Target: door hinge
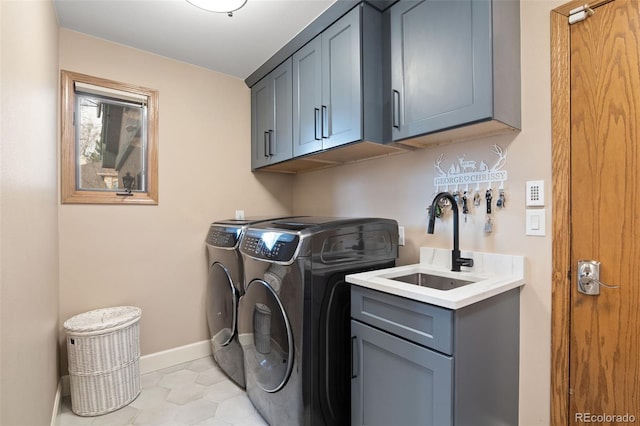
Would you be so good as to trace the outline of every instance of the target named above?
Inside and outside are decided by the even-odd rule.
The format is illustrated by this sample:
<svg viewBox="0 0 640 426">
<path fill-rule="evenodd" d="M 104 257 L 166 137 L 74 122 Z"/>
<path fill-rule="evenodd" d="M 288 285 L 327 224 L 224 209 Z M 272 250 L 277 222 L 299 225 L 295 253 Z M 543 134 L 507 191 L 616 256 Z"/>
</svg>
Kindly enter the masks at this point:
<svg viewBox="0 0 640 426">
<path fill-rule="evenodd" d="M 586 4 L 570 10 L 569 14 L 568 21 L 570 25 L 583 21 L 594 14 L 594 10 L 590 8 L 588 4 Z"/>
</svg>

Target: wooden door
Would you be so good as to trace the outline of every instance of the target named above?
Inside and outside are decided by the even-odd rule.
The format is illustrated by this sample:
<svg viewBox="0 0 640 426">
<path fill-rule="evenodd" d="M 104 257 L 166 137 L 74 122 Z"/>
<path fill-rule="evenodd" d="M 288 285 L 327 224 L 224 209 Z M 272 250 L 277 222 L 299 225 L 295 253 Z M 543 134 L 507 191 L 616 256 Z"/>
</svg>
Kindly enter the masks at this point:
<svg viewBox="0 0 640 426">
<path fill-rule="evenodd" d="M 640 422 L 640 229 L 640 5 L 637 0 L 617 0 L 597 7 L 593 16 L 570 27 L 570 190 L 571 254 L 569 361 L 569 424 L 622 424 Z M 601 261 L 600 281 L 619 288 L 601 287 L 599 296 L 578 293 L 577 276 L 577 261 L 586 259 Z"/>
</svg>

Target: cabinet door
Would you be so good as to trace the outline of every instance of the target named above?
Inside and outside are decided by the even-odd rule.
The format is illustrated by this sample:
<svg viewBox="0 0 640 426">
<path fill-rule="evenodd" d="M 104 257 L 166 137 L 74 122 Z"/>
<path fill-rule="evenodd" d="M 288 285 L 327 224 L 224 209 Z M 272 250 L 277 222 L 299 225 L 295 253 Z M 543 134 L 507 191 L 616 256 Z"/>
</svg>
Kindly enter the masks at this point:
<svg viewBox="0 0 640 426">
<path fill-rule="evenodd" d="M 292 108 L 293 104 L 292 91 L 292 63 L 290 58 L 269 74 L 273 84 L 274 126 L 268 145 L 271 164 L 292 158 L 293 154 L 293 125 Z"/>
<path fill-rule="evenodd" d="M 322 98 L 321 81 L 321 36 L 318 36 L 293 55 L 293 103 L 294 107 L 293 114 L 293 154 L 295 157 L 322 150 L 321 107 Z"/>
<path fill-rule="evenodd" d="M 350 12 L 322 33 L 322 107 L 321 105 L 323 149 L 330 148 L 361 139 L 362 135 L 361 50 L 360 21 L 360 7 L 356 7 Z"/>
<path fill-rule="evenodd" d="M 397 140 L 490 118 L 492 114 L 491 27 L 491 2 L 484 0 L 437 0 L 401 1 L 391 7 L 391 11 L 392 113 L 393 139 Z"/>
<path fill-rule="evenodd" d="M 352 425 L 382 426 L 395 425 L 420 425 L 447 426 L 453 424 L 453 359 L 358 322 L 351 320 L 352 346 Z"/>
<path fill-rule="evenodd" d="M 272 82 L 267 75 L 251 88 L 252 103 L 252 140 L 251 153 L 252 157 L 251 166 L 254 169 L 269 164 L 270 160 L 268 148 L 270 134 L 268 133 L 273 129 L 274 121 L 274 109 L 273 86 Z"/>
<path fill-rule="evenodd" d="M 290 58 L 253 86 L 251 90 L 252 98 L 252 169 L 291 158 L 293 149 L 292 134 L 292 70 Z"/>
</svg>

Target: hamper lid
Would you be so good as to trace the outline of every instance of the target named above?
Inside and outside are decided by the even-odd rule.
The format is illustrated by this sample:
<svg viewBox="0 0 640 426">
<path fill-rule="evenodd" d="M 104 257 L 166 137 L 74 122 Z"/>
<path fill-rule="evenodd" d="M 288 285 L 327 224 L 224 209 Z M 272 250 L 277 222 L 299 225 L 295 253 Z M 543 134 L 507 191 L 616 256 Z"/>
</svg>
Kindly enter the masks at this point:
<svg viewBox="0 0 640 426">
<path fill-rule="evenodd" d="M 64 322 L 64 326 L 65 330 L 73 332 L 91 332 L 113 328 L 141 318 L 141 309 L 133 306 L 121 306 L 98 309 L 76 315 Z"/>
</svg>

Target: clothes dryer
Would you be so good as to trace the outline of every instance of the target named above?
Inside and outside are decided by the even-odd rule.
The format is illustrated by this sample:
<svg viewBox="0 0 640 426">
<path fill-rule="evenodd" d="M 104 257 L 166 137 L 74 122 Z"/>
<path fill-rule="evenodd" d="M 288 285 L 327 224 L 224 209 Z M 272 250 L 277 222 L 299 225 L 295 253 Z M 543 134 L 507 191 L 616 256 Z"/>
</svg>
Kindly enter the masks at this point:
<svg viewBox="0 0 640 426">
<path fill-rule="evenodd" d="M 396 221 L 387 219 L 306 217 L 272 221 L 249 226 L 243 234 L 240 249 L 244 262 L 246 289 L 239 302 L 238 335 L 244 356 L 247 393 L 253 404 L 270 425 L 344 425 L 350 423 L 350 287 L 345 281 L 345 274 L 395 266 L 397 256 L 398 227 Z"/>
<path fill-rule="evenodd" d="M 211 338 L 211 346 L 214 359 L 224 372 L 240 387 L 245 388 L 244 368 L 242 350 L 237 340 L 237 315 L 239 298 L 244 291 L 242 258 L 239 252 L 239 244 L 240 238 L 247 226 L 261 222 L 277 219 L 273 217 L 263 217 L 239 220 L 231 219 L 214 222 L 210 225 L 205 242 L 207 250 L 208 268 L 208 277 L 206 291 L 206 315 Z"/>
</svg>

